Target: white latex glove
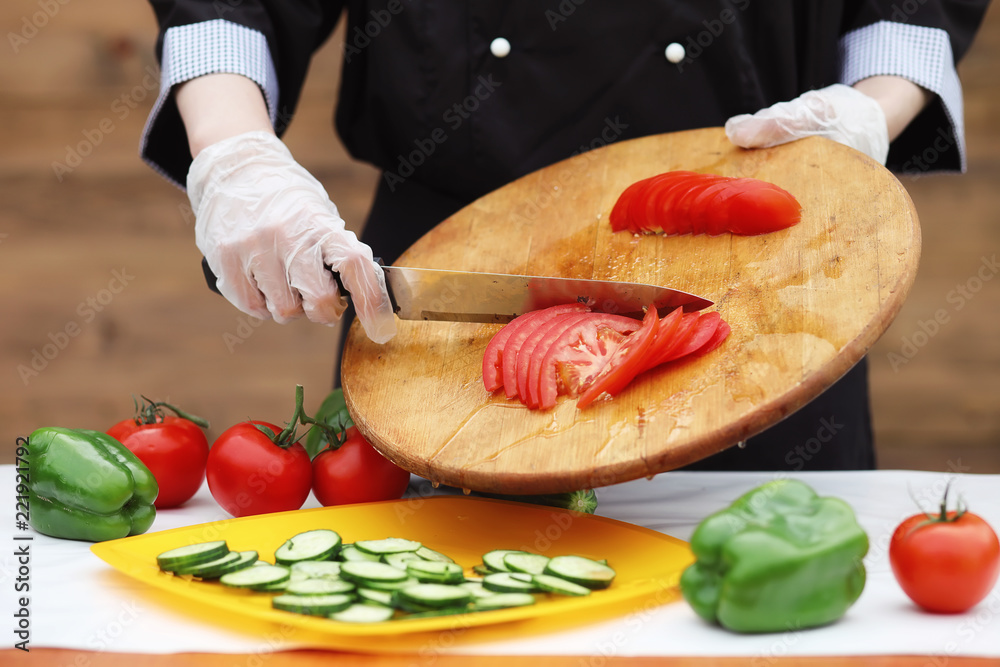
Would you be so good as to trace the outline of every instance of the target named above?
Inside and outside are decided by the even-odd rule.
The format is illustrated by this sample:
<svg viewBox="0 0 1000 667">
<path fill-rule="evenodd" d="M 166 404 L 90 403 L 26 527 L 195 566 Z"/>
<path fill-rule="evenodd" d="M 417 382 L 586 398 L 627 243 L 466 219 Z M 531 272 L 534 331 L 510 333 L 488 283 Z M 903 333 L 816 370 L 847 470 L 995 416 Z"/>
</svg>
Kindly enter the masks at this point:
<svg viewBox="0 0 1000 667">
<path fill-rule="evenodd" d="M 250 132 L 217 142 L 201 151 L 192 164 L 187 177 L 187 190 L 196 218 L 196 243 L 218 280 L 217 289 L 240 310 L 255 317 L 285 323 L 304 314 L 312 321 L 332 326 L 342 316 L 347 304 L 326 264 L 338 273 L 354 304 L 359 318 L 369 339 L 382 344 L 395 334 L 395 321 L 381 268 L 373 260 L 372 250 L 348 230 L 322 185 L 294 160 L 285 144 L 268 132 Z"/>
<path fill-rule="evenodd" d="M 825 88 L 808 92 L 788 102 L 781 102 L 752 114 L 735 115 L 726 122 L 725 130 L 731 142 L 745 148 L 769 147 L 813 135 L 822 136 L 854 148 L 885 165 L 889 147 L 889 137 L 886 117 L 882 108 L 875 99 L 847 85 L 835 84 Z"/>
</svg>

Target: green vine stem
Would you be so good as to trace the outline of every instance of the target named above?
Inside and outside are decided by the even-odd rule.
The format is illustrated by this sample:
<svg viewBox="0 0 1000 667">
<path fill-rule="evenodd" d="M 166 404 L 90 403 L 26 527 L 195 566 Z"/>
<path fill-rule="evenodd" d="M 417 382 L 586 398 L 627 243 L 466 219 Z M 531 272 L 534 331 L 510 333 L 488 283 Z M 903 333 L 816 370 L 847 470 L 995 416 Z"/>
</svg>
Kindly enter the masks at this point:
<svg viewBox="0 0 1000 667">
<path fill-rule="evenodd" d="M 133 394 L 133 401 L 135 408 L 134 422 L 139 426 L 163 422 L 165 415 L 163 408 L 168 409 L 178 417 L 190 421 L 200 427 L 209 429 L 210 423 L 205 419 L 182 410 L 166 402 L 155 402 L 145 396 L 141 396 L 143 402 L 140 405 Z"/>
</svg>

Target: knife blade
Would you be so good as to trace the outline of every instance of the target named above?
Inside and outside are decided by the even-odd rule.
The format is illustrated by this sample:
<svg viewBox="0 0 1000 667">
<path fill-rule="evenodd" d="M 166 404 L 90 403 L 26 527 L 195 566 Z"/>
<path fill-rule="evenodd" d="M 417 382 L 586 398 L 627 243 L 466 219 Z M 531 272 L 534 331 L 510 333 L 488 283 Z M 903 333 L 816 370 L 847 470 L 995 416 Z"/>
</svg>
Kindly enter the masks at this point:
<svg viewBox="0 0 1000 667">
<path fill-rule="evenodd" d="M 400 319 L 493 323 L 505 323 L 526 312 L 562 304 L 577 302 L 589 304 L 592 310 L 641 318 L 645 307 L 654 306 L 660 311 L 668 311 L 681 306 L 685 311 L 697 311 L 712 305 L 712 301 L 680 290 L 647 284 L 598 280 L 457 271 L 409 267 L 383 266 L 386 282 L 395 312 Z"/>
</svg>

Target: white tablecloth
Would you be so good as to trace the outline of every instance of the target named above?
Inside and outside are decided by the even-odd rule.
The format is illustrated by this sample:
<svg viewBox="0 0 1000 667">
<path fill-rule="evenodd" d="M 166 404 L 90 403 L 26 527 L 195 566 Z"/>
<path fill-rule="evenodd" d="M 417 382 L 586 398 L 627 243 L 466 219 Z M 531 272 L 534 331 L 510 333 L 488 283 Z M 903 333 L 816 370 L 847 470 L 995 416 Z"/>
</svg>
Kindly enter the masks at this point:
<svg viewBox="0 0 1000 667">
<path fill-rule="evenodd" d="M 926 508 L 935 508 L 948 481 L 952 483 L 952 498 L 959 492 L 975 511 L 1000 530 L 1000 476 L 893 471 L 798 473 L 794 476 L 812 486 L 821 494 L 841 497 L 853 506 L 872 544 L 866 560 L 868 582 L 860 599 L 839 622 L 823 628 L 766 635 L 740 636 L 703 623 L 682 600 L 568 631 L 499 642 L 434 648 L 441 651 L 506 655 L 661 656 L 752 656 L 766 665 L 769 658 L 791 655 L 870 655 L 881 654 L 1000 657 L 1000 586 L 969 613 L 942 616 L 921 612 L 901 592 L 888 566 L 887 548 L 892 531 L 901 520 L 915 512 L 914 497 Z M 204 652 L 215 653 L 255 653 L 304 647 L 282 636 L 241 633 L 184 614 L 178 607 L 158 604 L 145 584 L 119 575 L 89 551 L 89 543 L 55 539 L 15 529 L 14 468 L 0 465 L 0 489 L 6 501 L 0 531 L 4 554 L 0 564 L 0 613 L 9 625 L 22 597 L 29 597 L 30 648 L 44 647 L 144 653 Z M 643 526 L 687 541 L 700 518 L 723 507 L 752 487 L 776 477 L 774 473 L 709 473 L 677 472 L 599 490 L 598 514 Z M 183 508 L 160 512 L 151 530 L 162 530 L 226 518 L 205 487 Z M 16 552 L 24 535 L 31 535 L 28 572 L 21 571 Z M 19 639 L 9 631 L 7 649 Z M 306 506 L 318 506 L 311 496 Z M 25 582 L 31 589 L 18 592 Z"/>
</svg>

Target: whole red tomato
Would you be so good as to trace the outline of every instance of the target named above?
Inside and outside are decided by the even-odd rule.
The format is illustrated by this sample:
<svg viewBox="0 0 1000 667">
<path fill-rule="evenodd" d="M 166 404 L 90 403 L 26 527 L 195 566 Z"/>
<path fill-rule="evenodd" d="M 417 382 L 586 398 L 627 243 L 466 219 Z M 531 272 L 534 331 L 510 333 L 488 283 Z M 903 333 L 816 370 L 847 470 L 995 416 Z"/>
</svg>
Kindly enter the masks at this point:
<svg viewBox="0 0 1000 667">
<path fill-rule="evenodd" d="M 199 424 L 207 426 L 207 422 L 197 417 L 183 413 L 165 403 L 156 403 L 144 398 L 145 402 L 134 418 L 122 420 L 106 431 L 131 451 L 149 468 L 159 487 L 159 493 L 154 503 L 157 509 L 176 507 L 190 499 L 199 489 L 205 478 L 206 464 L 209 454 L 209 444 Z M 167 407 L 184 416 L 165 415 L 161 407 Z"/>
<path fill-rule="evenodd" d="M 897 527 L 890 542 L 889 555 L 893 572 L 904 592 L 918 605 L 931 612 L 958 613 L 972 608 L 989 594 L 1000 573 L 1000 542 L 991 526 L 980 517 L 965 510 L 947 511 L 943 502 L 941 512 L 935 515 L 919 514 L 909 517 Z"/>
<path fill-rule="evenodd" d="M 310 459 L 304 448 L 296 442 L 280 445 L 275 443 L 275 438 L 285 431 L 275 425 L 260 421 L 249 421 L 234 425 L 222 433 L 213 444 L 208 457 L 207 478 L 211 494 L 227 512 L 236 517 L 299 509 L 308 496 L 311 484 L 311 470 Z M 258 425 L 270 431 L 271 437 L 258 429 Z"/>
<path fill-rule="evenodd" d="M 345 439 L 340 447 L 323 449 L 313 460 L 313 491 L 318 501 L 325 506 L 397 499 L 403 495 L 407 488 L 410 476 L 408 472 L 398 467 L 375 450 L 353 426 L 344 431 Z"/>
</svg>

